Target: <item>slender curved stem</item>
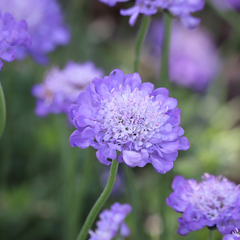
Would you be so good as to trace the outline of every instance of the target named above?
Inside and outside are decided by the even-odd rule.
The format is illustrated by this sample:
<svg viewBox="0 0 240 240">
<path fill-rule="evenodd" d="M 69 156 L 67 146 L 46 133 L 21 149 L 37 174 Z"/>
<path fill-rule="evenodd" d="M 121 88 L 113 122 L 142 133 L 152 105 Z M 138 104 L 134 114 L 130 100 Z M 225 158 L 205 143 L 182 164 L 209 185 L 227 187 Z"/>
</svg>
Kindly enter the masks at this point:
<svg viewBox="0 0 240 240">
<path fill-rule="evenodd" d="M 135 52 L 134 70 L 134 72 L 138 72 L 139 71 L 139 67 L 140 57 L 142 46 L 145 39 L 146 34 L 150 23 L 150 17 L 144 16 L 142 20 L 140 28 L 136 39 Z"/>
<path fill-rule="evenodd" d="M 5 127 L 6 119 L 6 107 L 4 93 L 0 82 L 0 139 L 2 135 Z"/>
<path fill-rule="evenodd" d="M 160 81 L 161 87 L 169 87 L 170 84 L 169 79 L 169 51 L 171 32 L 171 17 L 168 13 L 164 12 L 163 16 L 164 24 L 164 29 L 165 31 L 163 44 L 161 53 L 161 57 L 160 76 Z"/>
<path fill-rule="evenodd" d="M 86 219 L 84 224 L 77 238 L 77 240 L 85 240 L 86 236 L 87 237 L 89 229 L 90 229 L 96 217 L 110 195 L 115 182 L 118 168 L 118 164 L 115 159 L 112 162 L 110 171 L 108 181 L 102 193 L 92 208 Z"/>
</svg>

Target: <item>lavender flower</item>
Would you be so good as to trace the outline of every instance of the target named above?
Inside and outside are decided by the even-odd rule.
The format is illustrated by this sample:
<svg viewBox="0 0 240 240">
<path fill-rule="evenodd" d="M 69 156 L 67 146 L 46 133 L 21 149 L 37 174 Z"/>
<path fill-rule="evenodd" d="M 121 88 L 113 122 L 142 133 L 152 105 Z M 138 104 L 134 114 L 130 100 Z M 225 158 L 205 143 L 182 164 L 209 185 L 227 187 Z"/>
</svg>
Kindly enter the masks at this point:
<svg viewBox="0 0 240 240">
<path fill-rule="evenodd" d="M 240 238 L 240 233 L 236 227 L 236 229 L 234 232 L 233 230 L 231 234 L 226 234 L 228 235 L 224 236 L 223 240 L 239 240 Z"/>
<path fill-rule="evenodd" d="M 235 9 L 240 10 L 240 1 L 238 0 L 211 0 L 214 5 L 219 9 L 223 11 L 225 11 Z"/>
<path fill-rule="evenodd" d="M 63 70 L 56 67 L 52 68 L 46 75 L 43 83 L 35 85 L 32 89 L 32 93 L 37 99 L 37 105 L 35 111 L 36 115 L 43 117 L 50 113 L 54 113 L 56 114 L 63 113 L 67 113 L 69 107 L 71 103 L 77 103 L 77 98 L 80 92 L 84 91 L 85 87 L 89 84 L 94 77 L 103 77 L 103 71 L 96 68 L 92 62 L 87 62 L 83 64 L 76 63 L 69 61 Z"/>
<path fill-rule="evenodd" d="M 117 234 L 119 232 L 121 237 L 128 237 L 130 232 L 128 226 L 123 222 L 126 217 L 131 211 L 131 207 L 129 204 L 125 204 L 115 203 L 111 206 L 110 210 L 105 210 L 99 215 L 101 220 L 97 222 L 97 229 L 94 233 L 91 229 L 89 232 L 91 236 L 89 240 L 110 240 L 114 238 Z"/>
<path fill-rule="evenodd" d="M 33 38 L 33 44 L 31 49 L 27 50 L 21 47 L 17 48 L 17 53 L 16 57 L 19 59 L 24 59 L 28 53 L 38 62 L 42 64 L 46 64 L 48 60 L 46 56 L 47 53 L 53 51 L 56 47 L 56 45 L 66 45 L 69 41 L 69 32 L 63 22 L 63 19 L 59 4 L 56 0 L 0 0 L 0 8 L 4 14 L 4 12 L 8 12 L 12 14 L 17 20 L 25 19 L 28 24 L 29 28 L 29 33 Z"/>
<path fill-rule="evenodd" d="M 217 50 L 211 37 L 209 33 L 205 30 L 201 28 L 196 29 L 193 31 L 189 31 L 183 28 L 178 22 L 174 22 L 172 26 L 171 39 L 170 43 L 169 58 L 169 66 L 170 80 L 182 86 L 194 89 L 194 90 L 201 91 L 206 89 L 212 81 L 216 78 L 220 71 L 221 65 Z M 151 30 L 151 36 L 152 40 L 156 43 L 156 47 L 155 52 L 159 52 L 159 48 L 161 48 L 163 41 L 164 33 L 165 32 L 161 30 L 163 26 L 160 21 L 157 21 L 152 23 Z M 160 53 L 156 56 L 159 58 Z M 159 62 L 157 66 L 159 68 Z"/>
<path fill-rule="evenodd" d="M 70 143 L 72 147 L 86 148 L 91 146 L 98 150 L 96 156 L 101 163 L 107 165 L 112 163 L 106 158 L 113 159 L 117 159 L 117 162 L 124 163 L 130 167 L 143 167 L 150 162 L 158 173 L 165 173 L 173 167 L 173 163 L 176 159 L 178 154 L 178 150 L 187 150 L 189 147 L 189 143 L 186 137 L 180 137 L 184 134 L 184 130 L 179 126 L 180 122 L 180 115 L 181 111 L 177 108 L 177 99 L 169 98 L 169 94 L 167 88 L 159 88 L 153 91 L 154 85 L 148 82 L 141 84 L 141 79 L 138 73 L 125 75 L 121 70 L 117 69 L 111 72 L 109 77 L 99 78 L 94 79 L 84 92 L 80 93 L 77 104 L 72 105 L 69 109 L 69 116 L 77 129 L 70 137 Z M 117 157 L 117 151 L 120 152 Z"/>
<path fill-rule="evenodd" d="M 110 7 L 114 6 L 119 2 L 126 2 L 130 0 L 98 0 L 101 2 L 110 6 Z"/>
<path fill-rule="evenodd" d="M 32 40 L 30 36 L 27 32 L 28 26 L 25 20 L 21 20 L 20 22 L 16 22 L 12 15 L 6 12 L 2 18 L 1 10 L 0 12 L 0 71 L 3 64 L 1 60 L 2 59 L 9 62 L 13 61 L 15 59 L 16 49 L 17 46 L 20 46 L 28 48 L 32 46 Z"/>
<path fill-rule="evenodd" d="M 149 16 L 154 14 L 157 13 L 158 9 L 168 10 L 169 12 L 180 19 L 184 27 L 188 28 L 189 29 L 195 28 L 200 23 L 200 19 L 191 16 L 191 13 L 194 12 L 202 10 L 204 6 L 204 1 L 202 0 L 197 0 L 193 1 L 187 0 L 174 0 L 170 1 L 162 0 L 136 0 L 135 4 L 132 8 L 125 10 L 122 9 L 120 12 L 121 15 L 127 15 L 131 16 L 129 22 L 129 23 L 132 27 L 135 23 L 137 18 L 140 13 Z"/>
<path fill-rule="evenodd" d="M 178 219 L 179 225 L 178 233 L 181 235 L 186 235 L 191 231 L 195 231 L 203 228 L 206 226 L 211 227 L 216 226 L 222 234 L 228 234 L 233 229 L 240 226 L 240 187 L 222 176 L 216 177 L 212 175 L 206 174 L 203 177 L 202 182 L 198 183 L 193 179 L 186 180 L 181 176 L 176 176 L 173 181 L 172 186 L 174 191 L 166 200 L 167 205 L 173 208 L 177 212 L 183 213 L 182 217 Z"/>
</svg>

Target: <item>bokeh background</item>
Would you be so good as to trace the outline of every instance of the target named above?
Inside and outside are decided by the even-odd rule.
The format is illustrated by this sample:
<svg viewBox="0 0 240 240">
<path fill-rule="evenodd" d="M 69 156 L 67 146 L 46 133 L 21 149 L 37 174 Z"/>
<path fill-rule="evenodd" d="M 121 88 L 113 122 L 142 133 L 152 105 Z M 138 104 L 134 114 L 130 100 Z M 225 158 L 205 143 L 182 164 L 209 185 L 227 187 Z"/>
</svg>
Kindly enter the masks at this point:
<svg viewBox="0 0 240 240">
<path fill-rule="evenodd" d="M 65 115 L 50 115 L 44 118 L 39 118 L 34 114 L 35 100 L 31 93 L 32 86 L 44 80 L 44 73 L 53 66 L 63 67 L 69 59 L 78 62 L 92 61 L 108 75 L 113 69 L 120 68 L 126 73 L 133 73 L 134 45 L 140 22 L 140 17 L 134 27 L 129 26 L 127 17 L 120 16 L 119 10 L 130 3 L 117 4 L 113 9 L 95 0 L 88 1 L 78 0 L 59 0 L 66 23 L 70 31 L 71 39 L 68 45 L 59 47 L 48 55 L 51 61 L 46 65 L 39 65 L 29 57 L 24 60 L 5 63 L 0 73 L 0 79 L 5 93 L 7 109 L 7 121 L 5 130 L 0 142 L 0 240 L 75 240 L 84 219 L 102 190 L 108 175 L 109 167 L 101 165 L 95 156 L 95 150 L 71 148 L 68 139 L 74 129 L 70 126 Z M 126 239 L 138 239 L 140 233 L 141 239 L 188 240 L 193 239 L 198 240 L 207 238 L 207 228 L 183 237 L 176 233 L 178 226 L 177 217 L 181 216 L 165 205 L 165 199 L 171 192 L 171 183 L 174 176 L 179 174 L 185 177 L 200 180 L 204 172 L 217 175 L 224 175 L 236 183 L 240 184 L 240 35 L 239 24 L 240 14 L 236 11 L 220 12 L 206 4 L 205 9 L 195 15 L 202 19 L 201 26 L 209 32 L 217 49 L 221 63 L 221 68 L 216 78 L 205 91 L 194 91 L 171 83 L 170 96 L 178 99 L 178 107 L 182 110 L 181 123 L 190 142 L 190 150 L 180 153 L 173 169 L 165 175 L 158 174 L 151 165 L 133 170 L 134 179 L 132 185 L 135 189 L 139 212 L 138 219 L 142 226 L 139 233 L 134 230 L 134 213 L 126 219 L 132 234 Z M 141 57 L 140 72 L 143 81 L 150 81 L 159 86 L 156 64 L 159 60 L 153 53 L 154 46 L 148 35 L 144 44 Z M 118 180 L 114 190 L 105 208 L 109 207 L 113 202 L 131 203 L 131 190 L 125 173 L 124 166 L 120 165 Z M 159 21 L 161 14 L 157 13 L 151 21 Z M 216 239 L 223 238 L 216 232 Z"/>
</svg>

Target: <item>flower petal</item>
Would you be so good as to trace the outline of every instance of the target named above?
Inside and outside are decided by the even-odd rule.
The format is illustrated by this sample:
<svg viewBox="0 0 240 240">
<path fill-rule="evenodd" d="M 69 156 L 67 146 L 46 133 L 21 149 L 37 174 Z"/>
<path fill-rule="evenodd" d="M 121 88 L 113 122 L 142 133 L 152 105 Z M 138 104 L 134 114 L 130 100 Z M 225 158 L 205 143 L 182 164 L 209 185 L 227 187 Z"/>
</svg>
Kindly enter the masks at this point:
<svg viewBox="0 0 240 240">
<path fill-rule="evenodd" d="M 90 146 L 90 142 L 89 139 L 86 139 L 82 138 L 82 136 L 81 132 L 80 132 L 77 130 L 73 132 L 70 137 L 70 144 L 72 147 L 76 147 L 76 146 L 80 148 L 86 148 Z"/>
<path fill-rule="evenodd" d="M 122 152 L 123 156 L 123 160 L 126 164 L 127 165 L 131 167 L 135 167 L 141 164 L 142 160 L 142 157 L 140 153 L 133 151 L 129 151 L 123 150 Z"/>
</svg>

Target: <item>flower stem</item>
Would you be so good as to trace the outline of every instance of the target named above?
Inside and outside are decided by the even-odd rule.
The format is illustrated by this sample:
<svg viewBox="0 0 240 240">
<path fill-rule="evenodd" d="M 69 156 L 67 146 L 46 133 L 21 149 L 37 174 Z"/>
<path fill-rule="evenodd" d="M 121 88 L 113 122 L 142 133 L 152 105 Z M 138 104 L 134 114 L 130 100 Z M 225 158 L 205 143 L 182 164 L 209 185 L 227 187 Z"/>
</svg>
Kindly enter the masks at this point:
<svg viewBox="0 0 240 240">
<path fill-rule="evenodd" d="M 2 135 L 5 127 L 6 117 L 6 107 L 4 93 L 0 82 L 0 139 Z"/>
<path fill-rule="evenodd" d="M 160 81 L 161 87 L 165 87 L 168 88 L 170 84 L 169 79 L 169 51 L 171 32 L 171 17 L 168 13 L 164 12 L 163 16 L 164 26 L 164 39 L 161 52 L 161 57 L 160 76 Z"/>
<path fill-rule="evenodd" d="M 145 39 L 146 34 L 150 23 L 150 20 L 151 18 L 147 16 L 144 16 L 142 20 L 140 28 L 136 39 L 135 52 L 134 70 L 134 72 L 138 72 L 139 71 L 139 67 L 140 57 L 142 46 Z"/>
<path fill-rule="evenodd" d="M 88 232 L 92 225 L 96 217 L 110 195 L 115 182 L 118 168 L 118 164 L 115 159 L 112 162 L 110 171 L 108 181 L 102 193 L 92 208 L 86 219 L 84 224 L 77 238 L 77 240 L 85 240 L 88 234 Z"/>
<path fill-rule="evenodd" d="M 214 235 L 213 237 L 214 233 L 214 230 L 210 230 L 209 228 L 208 233 L 208 240 L 214 240 Z"/>
</svg>

